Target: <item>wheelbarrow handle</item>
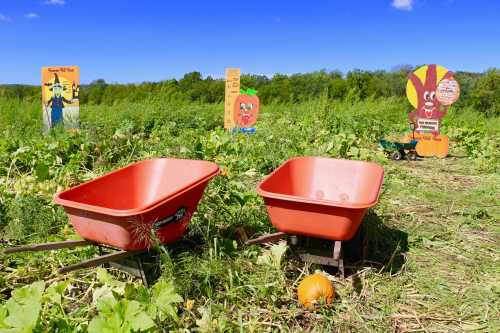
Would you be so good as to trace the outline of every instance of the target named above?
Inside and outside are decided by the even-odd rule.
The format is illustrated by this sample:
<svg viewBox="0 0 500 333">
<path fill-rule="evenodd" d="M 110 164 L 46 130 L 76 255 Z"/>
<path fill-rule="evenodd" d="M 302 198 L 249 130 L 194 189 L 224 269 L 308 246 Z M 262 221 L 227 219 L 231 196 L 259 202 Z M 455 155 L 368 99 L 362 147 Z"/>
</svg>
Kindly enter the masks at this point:
<svg viewBox="0 0 500 333">
<path fill-rule="evenodd" d="M 46 243 L 37 244 L 33 244 L 24 246 L 13 247 L 4 249 L 3 254 L 9 254 L 21 252 L 25 252 L 44 251 L 61 249 L 66 248 L 72 248 L 90 245 L 94 244 L 93 242 L 86 240 L 66 240 L 66 241 Z"/>
<path fill-rule="evenodd" d="M 172 215 L 160 220 L 153 223 L 152 227 L 155 231 L 169 224 L 181 221 L 187 214 L 187 209 L 186 207 L 182 207 L 177 210 L 175 214 Z"/>
</svg>

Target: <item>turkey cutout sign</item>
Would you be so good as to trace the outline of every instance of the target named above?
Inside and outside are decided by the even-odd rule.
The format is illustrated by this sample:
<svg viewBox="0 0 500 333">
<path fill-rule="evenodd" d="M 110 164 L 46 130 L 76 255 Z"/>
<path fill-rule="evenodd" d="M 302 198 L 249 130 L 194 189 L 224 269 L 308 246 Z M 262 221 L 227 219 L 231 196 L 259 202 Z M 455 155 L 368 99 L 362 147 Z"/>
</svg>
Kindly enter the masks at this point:
<svg viewBox="0 0 500 333">
<path fill-rule="evenodd" d="M 460 92 L 460 88 L 458 83 L 453 77 L 453 73 L 444 67 L 436 64 L 431 64 L 420 67 L 408 75 L 408 79 L 406 89 L 406 94 L 409 101 L 415 110 L 407 115 L 414 125 L 415 131 L 419 140 L 416 147 L 417 153 L 421 156 L 436 156 L 442 158 L 446 157 L 448 152 L 448 137 L 445 135 L 440 135 L 440 124 L 441 120 L 446 114 L 450 106 L 458 99 Z"/>
<path fill-rule="evenodd" d="M 236 97 L 234 105 L 234 121 L 238 128 L 247 128 L 251 127 L 256 123 L 259 112 L 260 102 L 255 90 L 251 89 L 244 90 L 242 88 L 239 93 L 241 94 Z"/>
</svg>

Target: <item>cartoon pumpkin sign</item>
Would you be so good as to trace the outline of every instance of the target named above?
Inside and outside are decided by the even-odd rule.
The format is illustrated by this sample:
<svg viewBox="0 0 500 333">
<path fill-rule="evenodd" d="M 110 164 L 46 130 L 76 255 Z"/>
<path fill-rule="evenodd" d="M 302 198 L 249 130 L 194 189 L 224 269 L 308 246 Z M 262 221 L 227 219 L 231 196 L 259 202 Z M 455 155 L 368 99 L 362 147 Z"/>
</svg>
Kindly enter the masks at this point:
<svg viewBox="0 0 500 333">
<path fill-rule="evenodd" d="M 245 128 L 252 127 L 256 123 L 259 112 L 260 102 L 255 90 L 249 89 L 245 90 L 241 89 L 240 91 L 240 95 L 237 96 L 234 103 L 234 121 L 237 126 L 241 128 Z"/>
</svg>

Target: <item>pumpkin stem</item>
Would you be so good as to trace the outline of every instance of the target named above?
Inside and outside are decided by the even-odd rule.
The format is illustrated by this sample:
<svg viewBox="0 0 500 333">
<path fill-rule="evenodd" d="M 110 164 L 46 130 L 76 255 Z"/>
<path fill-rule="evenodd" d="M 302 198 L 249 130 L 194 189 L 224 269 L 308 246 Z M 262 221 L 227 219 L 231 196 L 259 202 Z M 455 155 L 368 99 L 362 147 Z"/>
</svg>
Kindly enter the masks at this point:
<svg viewBox="0 0 500 333">
<path fill-rule="evenodd" d="M 244 90 L 246 89 L 240 89 L 240 95 L 257 95 L 257 91 L 251 88 L 247 88 L 249 89 Z"/>
</svg>

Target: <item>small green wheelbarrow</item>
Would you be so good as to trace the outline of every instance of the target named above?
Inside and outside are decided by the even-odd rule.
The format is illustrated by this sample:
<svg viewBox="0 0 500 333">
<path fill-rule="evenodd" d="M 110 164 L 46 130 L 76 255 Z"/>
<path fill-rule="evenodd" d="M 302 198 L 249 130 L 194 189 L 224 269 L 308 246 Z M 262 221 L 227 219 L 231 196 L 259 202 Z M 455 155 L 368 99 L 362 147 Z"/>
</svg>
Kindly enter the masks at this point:
<svg viewBox="0 0 500 333">
<path fill-rule="evenodd" d="M 385 140 L 384 138 L 379 141 L 380 146 L 384 149 L 385 153 L 393 160 L 400 160 L 406 157 L 407 158 L 412 161 L 415 161 L 417 158 L 417 154 L 415 148 L 418 142 L 417 140 L 413 140 L 408 143 L 393 142 Z"/>
</svg>

